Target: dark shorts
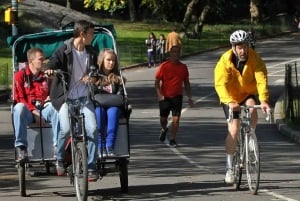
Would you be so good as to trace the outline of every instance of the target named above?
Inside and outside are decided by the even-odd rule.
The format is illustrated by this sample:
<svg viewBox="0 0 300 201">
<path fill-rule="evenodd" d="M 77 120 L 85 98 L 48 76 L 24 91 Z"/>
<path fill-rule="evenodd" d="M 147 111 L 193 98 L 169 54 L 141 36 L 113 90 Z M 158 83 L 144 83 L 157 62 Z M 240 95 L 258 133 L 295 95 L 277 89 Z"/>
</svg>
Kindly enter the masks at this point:
<svg viewBox="0 0 300 201">
<path fill-rule="evenodd" d="M 159 100 L 159 104 L 160 116 L 163 117 L 168 117 L 170 113 L 171 110 L 172 112 L 172 116 L 179 116 L 181 115 L 182 105 L 183 96 L 181 95 L 170 98 L 166 98 L 165 96 L 164 100 L 160 101 Z"/>
<path fill-rule="evenodd" d="M 254 99 L 257 105 L 258 103 L 259 105 L 259 101 L 257 96 L 255 95 L 249 95 L 247 98 L 240 103 L 238 104 L 240 105 L 244 105 L 245 102 L 249 99 Z M 222 105 L 226 119 L 230 118 L 229 117 L 229 108 L 227 104 L 223 104 L 222 102 Z M 233 119 L 239 119 L 240 116 L 240 112 L 238 111 L 233 111 Z"/>
</svg>

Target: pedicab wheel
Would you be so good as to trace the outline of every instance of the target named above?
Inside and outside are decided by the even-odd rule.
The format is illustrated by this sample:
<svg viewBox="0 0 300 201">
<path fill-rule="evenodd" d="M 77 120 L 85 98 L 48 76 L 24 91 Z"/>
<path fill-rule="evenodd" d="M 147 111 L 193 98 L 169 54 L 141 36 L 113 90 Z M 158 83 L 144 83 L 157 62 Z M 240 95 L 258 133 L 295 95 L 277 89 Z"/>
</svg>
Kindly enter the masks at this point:
<svg viewBox="0 0 300 201">
<path fill-rule="evenodd" d="M 123 193 L 127 193 L 128 191 L 128 160 L 124 158 L 123 159 L 119 159 L 119 172 L 121 188 L 121 192 Z"/>
<path fill-rule="evenodd" d="M 74 162 L 75 169 L 74 176 L 74 180 L 76 192 L 76 196 L 78 201 L 86 201 L 88 196 L 88 179 L 87 160 L 87 152 L 85 142 L 76 142 L 74 148 L 75 148 L 74 152 L 75 156 L 74 154 L 75 161 Z"/>
<path fill-rule="evenodd" d="M 18 166 L 19 183 L 20 195 L 20 196 L 25 197 L 26 197 L 26 187 L 25 174 L 26 166 L 25 168 L 25 163 L 19 163 Z"/>
</svg>

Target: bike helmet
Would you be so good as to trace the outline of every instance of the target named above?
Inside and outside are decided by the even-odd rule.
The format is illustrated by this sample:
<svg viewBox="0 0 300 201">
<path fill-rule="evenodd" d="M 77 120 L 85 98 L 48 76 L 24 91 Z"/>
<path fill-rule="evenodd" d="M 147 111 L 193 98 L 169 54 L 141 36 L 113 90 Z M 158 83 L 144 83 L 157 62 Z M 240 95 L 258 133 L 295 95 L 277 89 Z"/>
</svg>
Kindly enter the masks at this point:
<svg viewBox="0 0 300 201">
<path fill-rule="evenodd" d="M 239 43 L 249 43 L 250 41 L 250 39 L 248 33 L 242 30 L 238 30 L 234 32 L 233 32 L 230 37 L 230 43 L 233 45 L 235 45 Z"/>
</svg>

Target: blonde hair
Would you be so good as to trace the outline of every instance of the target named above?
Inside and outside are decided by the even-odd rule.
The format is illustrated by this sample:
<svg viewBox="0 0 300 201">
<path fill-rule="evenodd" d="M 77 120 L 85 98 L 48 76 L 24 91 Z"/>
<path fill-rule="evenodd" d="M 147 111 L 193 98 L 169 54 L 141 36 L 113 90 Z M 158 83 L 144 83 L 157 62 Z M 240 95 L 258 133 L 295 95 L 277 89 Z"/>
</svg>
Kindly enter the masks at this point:
<svg viewBox="0 0 300 201">
<path fill-rule="evenodd" d="M 104 86 L 113 83 L 117 84 L 121 84 L 122 82 L 122 80 L 120 76 L 119 67 L 117 56 L 113 49 L 107 48 L 103 48 L 100 52 L 98 56 L 97 64 L 98 64 L 100 72 L 103 72 L 104 64 L 104 59 L 106 55 L 111 54 L 115 56 L 115 63 L 114 67 L 110 73 L 104 78 L 99 79 L 96 83 L 96 85 L 102 85 Z"/>
</svg>

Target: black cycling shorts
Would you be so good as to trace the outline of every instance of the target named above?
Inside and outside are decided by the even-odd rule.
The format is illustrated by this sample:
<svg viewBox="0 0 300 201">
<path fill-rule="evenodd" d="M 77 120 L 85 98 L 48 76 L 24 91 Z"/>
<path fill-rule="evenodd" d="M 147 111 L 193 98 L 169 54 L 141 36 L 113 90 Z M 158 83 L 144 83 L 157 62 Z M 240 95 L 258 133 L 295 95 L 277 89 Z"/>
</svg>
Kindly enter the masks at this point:
<svg viewBox="0 0 300 201">
<path fill-rule="evenodd" d="M 256 104 L 259 104 L 259 101 L 257 96 L 255 95 L 249 95 L 245 100 L 238 104 L 240 105 L 244 105 L 244 104 L 246 101 L 247 100 L 251 98 L 252 99 L 254 99 Z M 223 111 L 224 109 L 225 118 L 228 119 L 229 117 L 229 108 L 227 104 L 223 104 L 222 102 Z M 233 119 L 239 119 L 240 115 L 240 111 L 233 111 Z"/>
<path fill-rule="evenodd" d="M 168 117 L 170 113 L 171 110 L 172 112 L 172 116 L 179 116 L 181 115 L 182 105 L 183 96 L 181 95 L 180 95 L 170 98 L 166 98 L 165 96 L 164 100 L 160 101 L 159 100 L 159 104 L 160 116 L 163 117 Z"/>
</svg>

